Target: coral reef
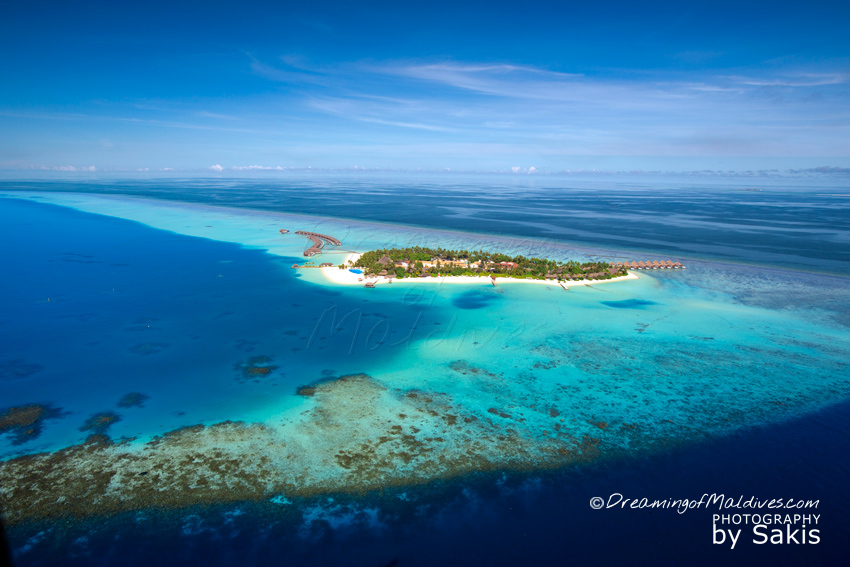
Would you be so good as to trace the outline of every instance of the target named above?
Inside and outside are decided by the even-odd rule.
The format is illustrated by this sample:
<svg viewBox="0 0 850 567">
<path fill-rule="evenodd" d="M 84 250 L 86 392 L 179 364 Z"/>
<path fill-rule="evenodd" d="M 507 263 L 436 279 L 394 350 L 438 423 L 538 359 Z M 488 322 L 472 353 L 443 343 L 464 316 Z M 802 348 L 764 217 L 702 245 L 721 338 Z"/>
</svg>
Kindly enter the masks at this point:
<svg viewBox="0 0 850 567">
<path fill-rule="evenodd" d="M 499 378 L 500 376 L 479 367 L 474 366 L 465 360 L 458 360 L 451 363 L 449 366 L 452 370 L 463 375 L 470 375 L 491 378 Z"/>
<path fill-rule="evenodd" d="M 258 378 L 263 378 L 268 376 L 279 367 L 271 364 L 273 358 L 263 355 L 250 357 L 246 362 L 240 362 L 235 365 L 235 368 L 239 373 L 238 381 L 257 381 Z"/>
<path fill-rule="evenodd" d="M 117 405 L 122 408 L 143 407 L 145 401 L 151 398 L 144 394 L 137 392 L 132 392 L 123 396 L 119 401 Z"/>
<path fill-rule="evenodd" d="M 84 443 L 52 453 L 25 456 L 0 463 L 0 505 L 10 522 L 69 515 L 82 516 L 152 507 L 181 507 L 194 504 L 268 498 L 283 493 L 289 497 L 308 496 L 325 493 L 361 493 L 395 485 L 419 484 L 479 471 L 536 469 L 597 459 L 601 441 L 596 438 L 575 438 L 563 431 L 546 436 L 526 429 L 510 416 L 492 419 L 489 414 L 475 415 L 458 406 L 449 395 L 435 392 L 390 390 L 368 376 L 359 373 L 311 386 L 313 394 L 301 409 L 277 425 L 227 422 L 209 426 L 198 425 L 173 431 L 142 446 L 110 442 L 103 432 L 119 418 L 110 412 L 97 414 L 88 420 L 86 429 L 95 433 Z"/>
<path fill-rule="evenodd" d="M 775 354 L 775 347 L 749 346 L 761 360 L 772 360 L 772 366 L 745 365 L 754 352 L 724 351 L 723 359 L 702 357 L 695 340 L 659 351 L 654 374 L 635 375 L 642 345 L 577 335 L 539 345 L 511 377 L 488 370 L 481 361 L 456 360 L 442 369 L 457 387 L 452 395 L 427 386 L 427 379 L 394 389 L 363 373 L 333 378 L 324 376 L 298 389 L 299 403 L 267 423 L 227 422 L 181 428 L 148 442 L 111 442 L 105 433 L 117 414 L 96 414 L 87 423 L 92 434 L 85 443 L 51 453 L 21 457 L 0 463 L 0 506 L 11 523 L 40 518 L 114 513 L 151 507 L 176 508 L 199 504 L 316 496 L 322 494 L 361 494 L 393 486 L 402 487 L 484 472 L 538 471 L 638 453 L 664 451 L 776 415 L 784 415 L 825 393 L 850 395 L 844 358 L 821 360 L 801 352 L 786 360 Z M 793 372 L 795 365 L 822 368 L 828 380 L 805 395 L 774 380 L 778 370 Z M 681 376 L 709 376 L 719 365 L 724 372 L 742 373 L 735 390 L 741 394 L 718 400 L 714 382 L 693 380 L 683 392 Z M 270 357 L 253 357 L 236 366 L 240 376 L 257 379 L 251 368 L 275 372 Z M 38 413 L 32 409 L 4 415 L 5 431 L 15 431 Z M 747 395 L 760 381 L 771 384 L 770 397 L 757 399 Z M 626 399 L 617 394 L 626 387 L 635 394 Z M 647 402 L 664 399 L 663 409 Z"/>
<path fill-rule="evenodd" d="M 41 434 L 44 420 L 58 418 L 64 415 L 61 410 L 48 405 L 34 404 L 28 404 L 10 408 L 0 411 L 0 434 L 9 433 L 13 435 L 13 445 L 19 445 L 35 439 Z"/>
<path fill-rule="evenodd" d="M 80 431 L 89 431 L 96 435 L 105 435 L 109 428 L 116 422 L 120 420 L 120 416 L 114 412 L 108 411 L 94 414 L 86 420 L 84 424 L 80 427 Z"/>
<path fill-rule="evenodd" d="M 311 397 L 315 395 L 316 391 L 316 386 L 305 385 L 303 386 L 299 386 L 296 391 L 297 394 L 303 396 L 307 397 Z"/>
</svg>

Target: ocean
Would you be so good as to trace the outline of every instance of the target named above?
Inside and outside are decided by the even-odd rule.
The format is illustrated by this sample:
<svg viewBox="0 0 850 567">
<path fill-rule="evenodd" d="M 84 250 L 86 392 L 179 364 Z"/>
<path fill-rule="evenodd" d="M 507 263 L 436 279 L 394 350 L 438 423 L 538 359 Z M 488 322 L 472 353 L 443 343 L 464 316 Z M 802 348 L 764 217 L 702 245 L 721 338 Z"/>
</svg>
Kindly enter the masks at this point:
<svg viewBox="0 0 850 567">
<path fill-rule="evenodd" d="M 4 244 L 0 357 L 0 499 L 13 558 L 19 565 L 264 564 L 272 565 L 599 564 L 831 563 L 843 556 L 849 528 L 850 408 L 850 213 L 846 186 L 754 180 L 746 182 L 535 179 L 388 176 L 375 178 L 315 176 L 292 179 L 29 182 L 0 182 L 1 239 Z M 574 288 L 520 284 L 393 283 L 372 289 L 335 284 L 304 264 L 307 241 L 296 230 L 326 233 L 343 241 L 315 259 L 338 264 L 350 252 L 409 245 L 490 250 L 564 260 L 675 260 L 688 269 L 638 272 L 641 279 Z M 724 524 L 713 515 L 752 513 L 751 509 L 702 505 L 682 511 L 680 501 L 703 497 L 818 502 L 804 509 L 781 508 L 782 514 L 818 515 L 802 531 L 818 530 L 818 543 L 754 542 L 753 524 Z M 717 543 L 717 528 L 743 530 L 738 543 Z M 666 502 L 653 508 L 610 505 L 621 498 Z M 589 506 L 593 497 L 603 498 L 603 510 Z"/>
</svg>

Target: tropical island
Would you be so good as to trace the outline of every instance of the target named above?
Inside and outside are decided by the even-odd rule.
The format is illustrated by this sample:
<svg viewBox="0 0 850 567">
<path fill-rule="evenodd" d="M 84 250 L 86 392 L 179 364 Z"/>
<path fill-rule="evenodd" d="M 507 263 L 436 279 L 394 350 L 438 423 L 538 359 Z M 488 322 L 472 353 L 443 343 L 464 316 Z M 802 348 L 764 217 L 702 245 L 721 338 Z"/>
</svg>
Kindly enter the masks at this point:
<svg viewBox="0 0 850 567">
<path fill-rule="evenodd" d="M 339 267 L 344 270 L 354 268 L 362 270 L 364 277 L 378 277 L 404 279 L 453 276 L 458 277 L 464 276 L 537 280 L 549 280 L 555 282 L 585 280 L 599 281 L 628 276 L 628 271 L 624 265 L 614 265 L 604 262 L 581 262 L 574 261 L 560 262 L 543 258 L 529 258 L 521 255 L 511 256 L 505 253 L 418 247 L 382 249 L 367 252 Z"/>
</svg>

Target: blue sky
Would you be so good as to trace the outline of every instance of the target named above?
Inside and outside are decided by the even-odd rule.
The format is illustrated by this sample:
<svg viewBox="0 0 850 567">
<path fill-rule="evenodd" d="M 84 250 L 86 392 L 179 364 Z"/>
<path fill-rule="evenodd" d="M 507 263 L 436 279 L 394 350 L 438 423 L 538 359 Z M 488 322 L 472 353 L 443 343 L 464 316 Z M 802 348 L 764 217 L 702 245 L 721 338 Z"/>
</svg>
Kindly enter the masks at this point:
<svg viewBox="0 0 850 567">
<path fill-rule="evenodd" d="M 598 169 L 615 171 L 778 170 L 850 166 L 850 4 L 762 2 L 359 2 L 122 2 L 84 3 L 0 0 L 0 50 L 0 169 L 19 171 L 179 172 L 237 174 L 305 168 L 482 171 L 537 173 Z"/>
</svg>

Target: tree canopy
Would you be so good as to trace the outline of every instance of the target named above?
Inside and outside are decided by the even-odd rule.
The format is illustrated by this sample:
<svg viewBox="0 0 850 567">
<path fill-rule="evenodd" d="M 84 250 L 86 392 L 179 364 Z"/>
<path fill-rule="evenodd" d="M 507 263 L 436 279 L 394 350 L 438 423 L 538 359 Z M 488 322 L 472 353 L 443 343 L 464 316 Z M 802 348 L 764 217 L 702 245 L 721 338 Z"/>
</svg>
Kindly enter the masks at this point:
<svg viewBox="0 0 850 567">
<path fill-rule="evenodd" d="M 627 274 L 626 268 L 616 268 L 605 262 L 582 262 L 572 261 L 562 262 L 541 258 L 530 258 L 520 255 L 513 256 L 497 252 L 453 250 L 416 246 L 405 248 L 378 249 L 364 253 L 354 265 L 361 268 L 367 276 L 380 274 L 383 270 L 397 278 L 439 276 L 488 275 L 494 277 L 505 277 L 539 279 L 556 279 L 561 282 L 576 279 L 609 279 Z"/>
</svg>

